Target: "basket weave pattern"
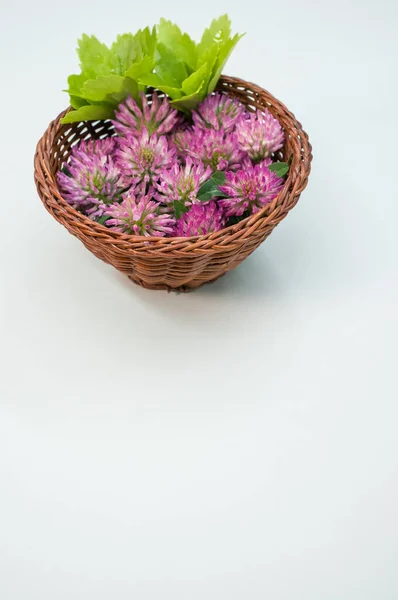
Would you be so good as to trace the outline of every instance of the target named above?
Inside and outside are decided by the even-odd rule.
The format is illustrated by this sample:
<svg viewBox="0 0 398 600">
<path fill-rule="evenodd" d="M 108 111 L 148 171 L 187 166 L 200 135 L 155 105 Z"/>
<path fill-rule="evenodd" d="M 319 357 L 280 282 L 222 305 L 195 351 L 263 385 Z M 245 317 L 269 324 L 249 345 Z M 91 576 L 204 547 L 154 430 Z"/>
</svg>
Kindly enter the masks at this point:
<svg viewBox="0 0 398 600">
<path fill-rule="evenodd" d="M 47 210 L 91 251 L 98 258 L 112 265 L 136 283 L 147 288 L 187 291 L 213 281 L 239 264 L 257 248 L 295 205 L 307 184 L 312 156 L 307 134 L 303 130 L 301 125 L 285 106 L 266 91 L 255 85 L 236 78 L 222 76 L 217 89 L 237 98 L 251 110 L 267 108 L 280 121 L 285 133 L 285 144 L 277 159 L 286 160 L 292 155 L 292 160 L 287 181 L 276 199 L 256 214 L 218 232 L 189 238 L 166 238 L 135 236 L 113 231 L 78 212 L 63 199 L 57 184 L 56 174 L 68 157 L 72 146 L 82 139 L 99 138 L 113 135 L 113 127 L 109 121 L 89 122 L 61 125 L 60 121 L 66 111 L 60 114 L 50 125 L 38 143 L 34 161 L 35 180 L 39 196 Z"/>
</svg>

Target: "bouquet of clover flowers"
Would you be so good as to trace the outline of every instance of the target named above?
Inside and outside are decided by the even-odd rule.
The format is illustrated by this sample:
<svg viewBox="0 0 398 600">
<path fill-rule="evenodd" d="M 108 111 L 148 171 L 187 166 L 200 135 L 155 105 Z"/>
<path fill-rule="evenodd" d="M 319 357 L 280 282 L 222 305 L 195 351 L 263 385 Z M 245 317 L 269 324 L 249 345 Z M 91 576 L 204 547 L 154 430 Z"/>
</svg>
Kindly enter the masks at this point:
<svg viewBox="0 0 398 600">
<path fill-rule="evenodd" d="M 259 211 L 276 197 L 283 186 L 290 165 L 275 161 L 276 152 L 284 145 L 284 132 L 278 120 L 267 110 L 252 112 L 232 96 L 214 91 L 225 62 L 240 36 L 231 37 L 230 24 L 227 15 L 213 21 L 198 44 L 168 21 L 162 20 L 156 28 L 122 36 L 109 49 L 93 37 L 83 36 L 79 46 L 81 73 L 68 79 L 72 109 L 63 119 L 64 124 L 84 120 L 111 119 L 115 136 L 102 139 L 89 139 L 74 146 L 67 161 L 57 175 L 59 187 L 65 200 L 79 211 L 108 228 L 124 233 L 143 236 L 180 237 L 198 236 L 218 231 Z M 147 85 L 161 91 L 147 94 Z"/>
</svg>

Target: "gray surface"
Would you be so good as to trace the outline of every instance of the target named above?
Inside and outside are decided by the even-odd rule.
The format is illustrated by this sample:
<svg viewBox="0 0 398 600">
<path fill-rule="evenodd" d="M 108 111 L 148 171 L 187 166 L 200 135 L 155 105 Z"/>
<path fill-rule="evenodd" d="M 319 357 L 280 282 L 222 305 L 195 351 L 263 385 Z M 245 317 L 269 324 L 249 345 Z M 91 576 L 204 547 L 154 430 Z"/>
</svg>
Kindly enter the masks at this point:
<svg viewBox="0 0 398 600">
<path fill-rule="evenodd" d="M 2 191 L 1 286 L 0 519 L 0 600 L 203 600 L 297 600 L 396 600 L 398 596 L 398 532 L 396 339 L 398 331 L 396 145 L 396 2 L 289 2 L 272 3 L 202 2 L 162 6 L 162 2 L 34 2 L 5 3 L 1 19 L 2 106 L 1 173 Z M 215 284 L 188 296 L 143 291 L 94 258 L 43 210 L 32 183 L 32 159 L 35 143 L 50 121 L 67 103 L 62 91 L 67 74 L 76 70 L 75 40 L 83 30 L 110 41 L 117 32 L 137 28 L 166 14 L 196 35 L 212 16 L 229 11 L 236 29 L 247 32 L 226 71 L 261 84 L 285 102 L 309 131 L 315 154 L 310 184 L 296 208 L 261 248 L 238 269 Z"/>
</svg>

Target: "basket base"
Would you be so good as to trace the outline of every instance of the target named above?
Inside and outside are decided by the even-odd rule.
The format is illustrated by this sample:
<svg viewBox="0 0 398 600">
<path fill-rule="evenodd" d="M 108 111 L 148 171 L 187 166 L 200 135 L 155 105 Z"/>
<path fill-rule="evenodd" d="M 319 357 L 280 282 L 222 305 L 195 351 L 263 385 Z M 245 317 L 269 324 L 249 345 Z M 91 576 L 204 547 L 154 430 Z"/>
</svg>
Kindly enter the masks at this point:
<svg viewBox="0 0 398 600">
<path fill-rule="evenodd" d="M 225 275 L 223 272 L 222 274 L 211 280 L 198 283 L 193 282 L 192 284 L 183 285 L 178 287 L 172 287 L 165 284 L 156 284 L 152 285 L 137 278 L 133 278 L 132 276 L 127 276 L 131 281 L 136 284 L 147 289 L 171 292 L 182 293 L 187 293 L 195 290 L 205 285 L 213 283 L 221 277 Z"/>
</svg>

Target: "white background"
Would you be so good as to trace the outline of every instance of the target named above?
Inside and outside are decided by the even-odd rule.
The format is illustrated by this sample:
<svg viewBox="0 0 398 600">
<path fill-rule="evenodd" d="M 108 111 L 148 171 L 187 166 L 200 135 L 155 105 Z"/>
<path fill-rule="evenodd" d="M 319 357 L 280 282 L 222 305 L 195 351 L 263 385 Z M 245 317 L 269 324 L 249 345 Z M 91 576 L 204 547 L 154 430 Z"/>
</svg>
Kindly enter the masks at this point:
<svg viewBox="0 0 398 600">
<path fill-rule="evenodd" d="M 232 2 L 203 0 L 180 3 L 124 1 L 3 1 L 1 12 L 1 226 L 0 531 L 0 599 L 7 600 L 396 600 L 398 596 L 398 423 L 397 348 L 398 256 L 396 165 L 397 160 L 396 1 L 334 1 Z M 87 31 L 110 43 L 118 32 L 133 31 L 166 15 L 197 37 L 213 16 L 229 11 L 235 30 L 246 32 L 225 72 L 261 84 L 288 105 L 309 132 L 315 156 L 309 185 L 297 206 L 255 254 L 219 282 L 186 296 L 143 290 L 94 257 L 45 212 L 33 186 L 33 148 L 48 124 L 68 102 L 63 90 L 68 74 L 77 70 L 76 38 Z"/>
</svg>

